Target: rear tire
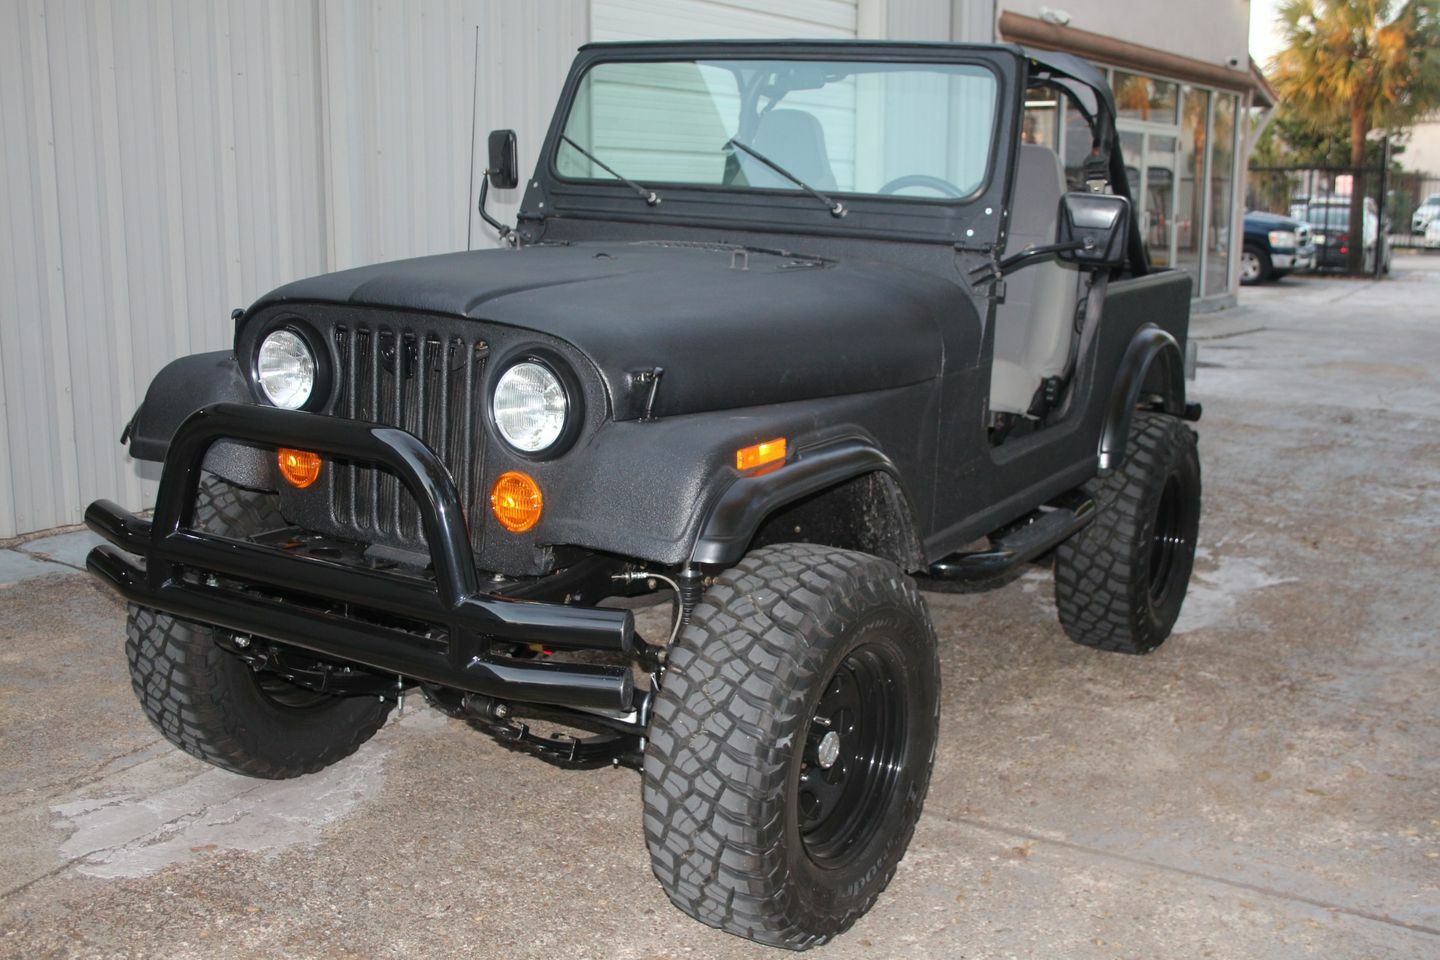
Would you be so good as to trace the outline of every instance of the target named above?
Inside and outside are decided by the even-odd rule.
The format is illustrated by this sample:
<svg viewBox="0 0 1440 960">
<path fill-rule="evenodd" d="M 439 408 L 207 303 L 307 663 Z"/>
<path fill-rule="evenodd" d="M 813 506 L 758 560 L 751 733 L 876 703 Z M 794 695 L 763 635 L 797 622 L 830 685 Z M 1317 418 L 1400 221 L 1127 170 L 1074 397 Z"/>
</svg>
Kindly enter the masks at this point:
<svg viewBox="0 0 1440 960">
<path fill-rule="evenodd" d="M 644 762 L 645 829 L 654 872 L 675 906 L 701 922 L 761 943 L 797 950 L 820 944 L 849 928 L 871 905 L 889 882 L 912 837 L 928 785 L 938 729 L 939 673 L 932 623 L 913 582 L 891 563 L 868 555 L 803 544 L 783 544 L 757 549 L 714 582 L 672 651 L 651 724 Z"/>
<path fill-rule="evenodd" d="M 243 660 L 218 646 L 214 628 L 133 604 L 129 606 L 126 649 L 133 689 L 148 719 L 177 747 L 200 759 L 227 770 L 252 777 L 283 779 L 314 772 L 351 754 L 384 724 L 391 705 L 375 697 L 342 697 L 311 691 L 273 674 L 257 673 Z M 196 524 L 205 530 L 239 539 L 285 525 L 272 495 L 245 490 L 208 475 L 201 480 L 196 505 Z"/>
<path fill-rule="evenodd" d="M 1097 508 L 1096 520 L 1055 549 L 1055 591 L 1060 620 L 1068 636 L 1076 643 L 1108 651 L 1143 655 L 1155 649 L 1167 639 L 1178 617 L 1192 571 L 1201 509 L 1201 475 L 1195 433 L 1175 416 L 1137 411 L 1131 424 L 1126 462 L 1091 485 Z"/>
</svg>

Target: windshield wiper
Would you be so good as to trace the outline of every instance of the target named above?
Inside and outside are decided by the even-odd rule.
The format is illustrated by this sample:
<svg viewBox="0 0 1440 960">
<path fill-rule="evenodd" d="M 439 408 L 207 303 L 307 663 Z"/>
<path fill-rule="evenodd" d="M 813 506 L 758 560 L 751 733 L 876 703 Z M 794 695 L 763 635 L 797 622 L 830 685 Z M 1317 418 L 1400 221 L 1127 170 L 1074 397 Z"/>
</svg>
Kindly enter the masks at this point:
<svg viewBox="0 0 1440 960">
<path fill-rule="evenodd" d="M 732 146 L 737 147 L 767 166 L 825 204 L 829 209 L 831 214 L 837 218 L 844 217 L 848 211 L 842 203 L 833 199 L 810 185 L 772 160 L 748 145 L 735 138 L 731 138 L 722 148 Z"/>
<path fill-rule="evenodd" d="M 613 176 L 619 181 L 634 190 L 650 206 L 655 206 L 661 202 L 661 198 L 653 191 L 623 176 L 591 153 L 576 143 L 563 133 L 559 139 L 571 146 L 575 150 Z"/>
</svg>

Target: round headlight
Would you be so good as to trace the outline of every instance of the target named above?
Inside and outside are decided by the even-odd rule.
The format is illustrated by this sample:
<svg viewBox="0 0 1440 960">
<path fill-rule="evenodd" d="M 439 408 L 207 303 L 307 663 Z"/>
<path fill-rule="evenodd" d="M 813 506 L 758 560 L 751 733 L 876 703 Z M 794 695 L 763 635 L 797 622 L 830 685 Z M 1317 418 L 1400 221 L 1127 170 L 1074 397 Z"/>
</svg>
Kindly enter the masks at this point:
<svg viewBox="0 0 1440 960">
<path fill-rule="evenodd" d="M 505 441 L 518 450 L 528 453 L 534 453 L 548 448 L 559 439 L 565 427 L 568 410 L 568 402 L 564 388 L 556 374 L 547 367 L 537 362 L 525 361 L 511 367 L 499 378 L 492 401 L 492 416 L 495 424 Z"/>
<path fill-rule="evenodd" d="M 256 364 L 257 379 L 267 399 L 276 406 L 287 409 L 298 409 L 307 403 L 313 391 L 316 375 L 316 360 L 303 338 L 291 330 L 281 329 L 268 334 L 261 343 Z"/>
</svg>

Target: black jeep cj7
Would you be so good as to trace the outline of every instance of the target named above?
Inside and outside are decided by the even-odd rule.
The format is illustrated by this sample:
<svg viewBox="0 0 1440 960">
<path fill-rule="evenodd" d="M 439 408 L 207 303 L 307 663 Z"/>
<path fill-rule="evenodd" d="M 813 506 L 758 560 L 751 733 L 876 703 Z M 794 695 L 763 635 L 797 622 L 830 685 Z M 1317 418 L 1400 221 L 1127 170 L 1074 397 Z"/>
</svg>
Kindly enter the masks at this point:
<svg viewBox="0 0 1440 960">
<path fill-rule="evenodd" d="M 1190 279 L 1151 268 L 1133 218 L 1110 93 L 1097 70 L 1071 57 L 1004 46 L 786 42 L 589 45 L 577 57 L 513 229 L 495 223 L 510 246 L 353 269 L 286 285 L 236 315 L 234 350 L 182 358 L 161 371 L 123 436 L 135 457 L 165 463 L 152 519 L 97 501 L 86 522 L 109 542 L 90 554 L 89 569 L 131 602 L 126 651 L 143 710 L 175 745 L 217 766 L 256 777 L 298 777 L 345 758 L 378 729 L 404 691 L 415 686 L 439 708 L 560 763 L 639 765 L 652 867 L 675 905 L 700 921 L 764 943 L 799 948 L 827 941 L 863 915 L 892 877 L 920 816 L 938 735 L 939 673 L 934 632 L 917 584 L 998 582 L 1028 562 L 1053 564 L 1061 625 L 1078 644 L 1138 655 L 1159 646 L 1174 626 L 1191 573 L 1200 507 L 1200 471 L 1185 390 Z M 1021 141 L 1026 96 L 1064 101 L 1089 123 L 1089 159 L 1068 172 L 1053 150 Z M 646 595 L 675 602 L 669 636 L 638 637 L 631 609 Z M 488 186 L 517 186 L 513 133 L 492 134 Z M 521 720 L 564 727 L 542 737 Z"/>
</svg>

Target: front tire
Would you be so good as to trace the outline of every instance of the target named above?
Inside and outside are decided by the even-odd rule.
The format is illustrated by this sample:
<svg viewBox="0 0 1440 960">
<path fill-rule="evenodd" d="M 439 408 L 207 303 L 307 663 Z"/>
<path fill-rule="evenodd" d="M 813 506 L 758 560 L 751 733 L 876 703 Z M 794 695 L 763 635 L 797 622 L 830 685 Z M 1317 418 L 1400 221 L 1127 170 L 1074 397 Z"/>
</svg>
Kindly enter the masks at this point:
<svg viewBox="0 0 1440 960">
<path fill-rule="evenodd" d="M 1201 508 L 1201 474 L 1195 434 L 1184 422 L 1170 415 L 1135 411 L 1128 440 L 1129 455 L 1122 465 L 1095 482 L 1096 519 L 1055 550 L 1055 593 L 1060 620 L 1068 636 L 1077 643 L 1109 651 L 1137 654 L 1148 653 L 1166 641 L 1178 617 L 1193 567 Z"/>
<path fill-rule="evenodd" d="M 801 950 L 830 940 L 863 916 L 889 882 L 912 837 L 928 786 L 938 729 L 939 675 L 933 626 L 913 582 L 891 563 L 866 555 L 802 543 L 761 547 L 715 580 L 673 649 L 651 724 L 644 762 L 645 831 L 655 874 L 676 907 L 702 922 L 760 943 Z"/>
<path fill-rule="evenodd" d="M 1240 282 L 1244 285 L 1258 285 L 1270 279 L 1273 273 L 1270 257 L 1262 248 L 1250 245 L 1243 246 L 1240 267 Z"/>
<path fill-rule="evenodd" d="M 269 779 L 283 779 L 314 772 L 351 754 L 384 724 L 391 705 L 374 697 L 341 697 L 312 691 L 272 674 L 256 672 L 245 661 L 219 647 L 211 626 L 178 619 L 156 610 L 130 604 L 127 625 L 126 652 L 134 691 L 147 717 L 171 743 L 199 759 L 238 774 Z M 250 491 L 209 476 L 202 478 L 196 502 L 196 524 L 208 531 L 239 539 L 285 525 L 271 495 Z"/>
</svg>

